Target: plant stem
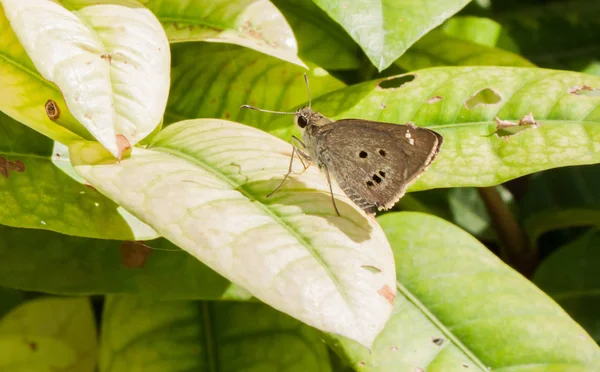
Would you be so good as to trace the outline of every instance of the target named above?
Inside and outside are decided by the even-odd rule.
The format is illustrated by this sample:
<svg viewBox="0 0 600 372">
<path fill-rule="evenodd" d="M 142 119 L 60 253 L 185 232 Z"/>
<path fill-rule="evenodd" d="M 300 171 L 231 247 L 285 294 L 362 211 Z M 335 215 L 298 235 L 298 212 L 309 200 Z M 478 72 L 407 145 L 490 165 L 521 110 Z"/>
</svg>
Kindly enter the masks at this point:
<svg viewBox="0 0 600 372">
<path fill-rule="evenodd" d="M 537 266 L 539 259 L 537 252 L 529 247 L 528 240 L 525 233 L 521 228 L 506 204 L 503 200 L 495 187 L 480 187 L 478 191 L 484 202 L 504 251 L 504 260 L 526 277 L 530 277 Z"/>
</svg>

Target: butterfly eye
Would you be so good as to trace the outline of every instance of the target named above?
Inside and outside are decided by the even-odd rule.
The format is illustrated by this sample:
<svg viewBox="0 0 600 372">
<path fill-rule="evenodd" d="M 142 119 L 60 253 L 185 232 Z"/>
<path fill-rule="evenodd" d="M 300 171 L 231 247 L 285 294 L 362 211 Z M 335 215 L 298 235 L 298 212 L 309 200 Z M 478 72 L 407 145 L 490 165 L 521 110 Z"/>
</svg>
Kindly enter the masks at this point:
<svg viewBox="0 0 600 372">
<path fill-rule="evenodd" d="M 304 128 L 306 127 L 308 123 L 307 119 L 303 116 L 298 116 L 297 121 L 297 123 L 300 128 Z"/>
</svg>

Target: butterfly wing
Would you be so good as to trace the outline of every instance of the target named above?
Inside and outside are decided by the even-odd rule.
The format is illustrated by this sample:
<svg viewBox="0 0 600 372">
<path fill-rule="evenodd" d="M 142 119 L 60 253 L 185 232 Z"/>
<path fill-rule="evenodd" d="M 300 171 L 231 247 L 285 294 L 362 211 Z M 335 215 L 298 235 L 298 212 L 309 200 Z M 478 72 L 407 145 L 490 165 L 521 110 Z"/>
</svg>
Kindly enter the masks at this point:
<svg viewBox="0 0 600 372">
<path fill-rule="evenodd" d="M 434 131 L 409 124 L 402 125 L 354 119 L 345 119 L 326 125 L 317 133 L 319 146 L 318 159 L 327 169 L 352 201 L 367 212 L 372 213 L 377 209 L 389 209 L 403 196 L 408 186 L 418 178 L 436 158 L 443 142 L 443 137 Z"/>
</svg>

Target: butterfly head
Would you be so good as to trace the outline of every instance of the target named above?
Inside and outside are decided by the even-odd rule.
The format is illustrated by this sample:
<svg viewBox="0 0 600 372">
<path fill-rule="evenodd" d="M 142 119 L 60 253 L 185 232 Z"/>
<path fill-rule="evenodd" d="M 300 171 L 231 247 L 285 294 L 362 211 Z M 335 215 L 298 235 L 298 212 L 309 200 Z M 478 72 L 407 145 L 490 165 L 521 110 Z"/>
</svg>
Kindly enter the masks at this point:
<svg viewBox="0 0 600 372">
<path fill-rule="evenodd" d="M 331 121 L 327 119 L 320 113 L 314 111 L 309 107 L 305 107 L 296 111 L 294 118 L 294 122 L 301 130 L 305 130 L 308 126 L 321 126 L 326 124 Z"/>
</svg>

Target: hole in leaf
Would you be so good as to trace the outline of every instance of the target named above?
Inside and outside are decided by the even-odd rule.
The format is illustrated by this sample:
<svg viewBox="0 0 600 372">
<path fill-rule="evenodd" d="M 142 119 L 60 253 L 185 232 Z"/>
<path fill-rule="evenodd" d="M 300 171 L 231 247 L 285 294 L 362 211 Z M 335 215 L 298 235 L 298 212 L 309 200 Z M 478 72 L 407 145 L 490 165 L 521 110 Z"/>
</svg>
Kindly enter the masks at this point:
<svg viewBox="0 0 600 372">
<path fill-rule="evenodd" d="M 367 152 L 363 151 L 360 151 L 359 156 L 361 158 L 366 158 L 368 156 Z"/>
<path fill-rule="evenodd" d="M 472 110 L 479 106 L 484 105 L 492 105 L 501 102 L 502 98 L 497 92 L 492 89 L 488 88 L 484 88 L 476 93 L 467 100 L 465 101 L 464 105 L 468 110 Z"/>
<path fill-rule="evenodd" d="M 416 76 L 414 75 L 403 75 L 405 76 L 394 77 L 381 81 L 378 85 L 379 88 L 384 89 L 396 89 L 401 87 L 405 84 L 410 82 L 414 80 Z"/>
</svg>

